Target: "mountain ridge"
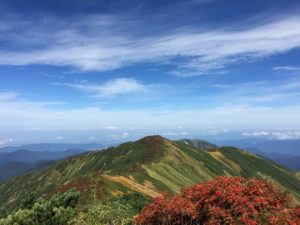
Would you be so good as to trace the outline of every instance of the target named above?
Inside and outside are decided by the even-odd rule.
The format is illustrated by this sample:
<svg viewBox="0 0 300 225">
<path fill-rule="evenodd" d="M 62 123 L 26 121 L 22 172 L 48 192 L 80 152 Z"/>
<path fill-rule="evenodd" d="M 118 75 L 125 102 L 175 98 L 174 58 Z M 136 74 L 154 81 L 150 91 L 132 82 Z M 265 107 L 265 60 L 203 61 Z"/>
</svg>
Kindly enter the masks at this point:
<svg viewBox="0 0 300 225">
<path fill-rule="evenodd" d="M 101 151 L 95 151 L 61 160 L 49 167 L 19 177 L 15 177 L 0 185 L 0 204 L 12 209 L 16 207 L 22 199 L 22 190 L 33 192 L 38 196 L 64 191 L 74 187 L 81 192 L 81 196 L 78 207 L 84 207 L 103 198 L 128 192 L 138 192 L 154 198 L 164 191 L 175 193 L 184 187 L 220 176 L 237 176 L 265 178 L 271 181 L 284 190 L 289 190 L 299 201 L 300 197 L 300 181 L 291 171 L 253 154 L 231 147 L 201 148 L 197 148 L 182 141 L 173 141 L 157 135 L 145 137 L 135 142 L 127 142 L 115 147 L 111 147 Z"/>
<path fill-rule="evenodd" d="M 25 149 L 32 151 L 38 151 L 36 152 L 42 151 L 46 151 L 53 152 L 62 151 L 70 149 L 79 149 L 86 150 L 101 149 L 105 147 L 103 144 L 96 143 L 78 144 L 58 143 L 39 143 L 35 144 L 28 144 L 17 146 L 11 146 L 1 147 L 0 150 L 0 155 L 2 151 L 7 153 L 12 152 L 13 152 L 18 150 Z"/>
</svg>

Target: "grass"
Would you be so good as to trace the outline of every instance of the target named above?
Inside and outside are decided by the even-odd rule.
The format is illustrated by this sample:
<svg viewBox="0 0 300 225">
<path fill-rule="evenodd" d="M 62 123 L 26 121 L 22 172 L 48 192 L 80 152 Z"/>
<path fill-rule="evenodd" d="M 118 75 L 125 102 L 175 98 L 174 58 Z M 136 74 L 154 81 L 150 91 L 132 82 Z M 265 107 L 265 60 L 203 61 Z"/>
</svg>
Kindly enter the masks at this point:
<svg viewBox="0 0 300 225">
<path fill-rule="evenodd" d="M 92 152 L 62 160 L 47 168 L 19 177 L 15 177 L 4 183 L 0 184 L 0 204 L 10 210 L 16 208 L 24 196 L 24 191 L 33 193 L 37 196 L 47 193 L 52 193 L 72 187 L 79 189 L 82 193 L 79 202 L 81 208 L 114 195 L 133 191 L 147 194 L 153 197 L 157 193 L 162 191 L 177 192 L 182 188 L 219 176 L 227 175 L 234 176 L 241 175 L 245 177 L 259 177 L 268 178 L 283 188 L 290 191 L 300 200 L 300 180 L 290 171 L 272 162 L 232 147 L 218 148 L 203 141 L 201 148 L 195 147 L 195 142 L 177 141 L 171 141 L 158 136 L 150 136 L 137 141 L 125 143 L 119 146 L 101 151 Z"/>
</svg>

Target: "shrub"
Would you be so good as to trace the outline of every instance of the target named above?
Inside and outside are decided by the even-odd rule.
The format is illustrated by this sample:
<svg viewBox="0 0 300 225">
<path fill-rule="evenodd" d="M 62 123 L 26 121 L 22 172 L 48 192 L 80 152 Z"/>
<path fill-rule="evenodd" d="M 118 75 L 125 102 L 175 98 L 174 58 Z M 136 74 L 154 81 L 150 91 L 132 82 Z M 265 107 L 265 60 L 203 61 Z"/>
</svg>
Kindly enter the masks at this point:
<svg viewBox="0 0 300 225">
<path fill-rule="evenodd" d="M 138 214 L 144 206 L 150 203 L 151 199 L 145 196 L 138 193 L 132 193 L 128 194 L 125 194 L 121 196 L 108 199 L 109 200 L 99 202 L 98 204 L 89 208 L 83 218 L 79 218 L 76 224 L 81 225 L 85 224 L 92 225 L 106 224 L 111 225 L 128 225 L 132 224 L 132 220 L 134 216 Z"/>
<path fill-rule="evenodd" d="M 0 207 L 0 219 L 3 218 L 7 217 L 8 214 L 6 209 L 4 207 Z"/>
<path fill-rule="evenodd" d="M 38 199 L 34 202 L 34 198 L 30 194 L 28 198 L 27 196 L 19 209 L 4 218 L 0 219 L 0 225 L 66 225 L 71 224 L 75 215 L 75 206 L 78 200 L 79 196 L 79 192 L 73 189 L 66 192 L 53 195 L 50 200 L 46 200 L 42 197 Z"/>
<path fill-rule="evenodd" d="M 293 208 L 291 205 L 291 198 L 287 193 L 283 193 L 272 184 L 264 180 L 251 179 L 247 180 L 241 177 L 218 177 L 217 179 L 198 184 L 190 188 L 183 189 L 180 193 L 171 197 L 167 193 L 157 198 L 143 209 L 139 216 L 135 220 L 135 224 L 144 225 L 188 225 L 205 224 L 209 225 L 228 224 L 245 224 L 249 225 L 264 224 L 286 224 L 295 225 L 300 224 L 300 208 Z"/>
</svg>

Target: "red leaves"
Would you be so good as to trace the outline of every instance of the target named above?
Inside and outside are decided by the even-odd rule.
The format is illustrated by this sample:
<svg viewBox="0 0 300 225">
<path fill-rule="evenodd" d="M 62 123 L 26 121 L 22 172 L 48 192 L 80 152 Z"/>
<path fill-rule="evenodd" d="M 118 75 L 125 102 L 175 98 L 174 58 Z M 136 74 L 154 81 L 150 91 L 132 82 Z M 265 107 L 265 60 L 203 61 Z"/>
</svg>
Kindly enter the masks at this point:
<svg viewBox="0 0 300 225">
<path fill-rule="evenodd" d="M 135 224 L 148 225 L 165 225 L 170 224 L 174 225 L 195 224 L 209 224 L 213 225 L 222 224 L 245 224 L 249 225 L 266 224 L 299 224 L 300 214 L 299 208 L 296 209 L 289 206 L 290 198 L 281 192 L 274 186 L 270 183 L 263 180 L 252 179 L 248 180 L 241 177 L 220 177 L 215 180 L 196 185 L 190 188 L 183 189 L 180 193 L 172 197 L 166 194 L 161 197 L 156 199 L 142 210 L 141 214 L 135 219 Z"/>
<path fill-rule="evenodd" d="M 221 197 L 223 194 L 221 190 L 217 190 L 216 189 L 215 194 L 217 197 Z"/>
</svg>

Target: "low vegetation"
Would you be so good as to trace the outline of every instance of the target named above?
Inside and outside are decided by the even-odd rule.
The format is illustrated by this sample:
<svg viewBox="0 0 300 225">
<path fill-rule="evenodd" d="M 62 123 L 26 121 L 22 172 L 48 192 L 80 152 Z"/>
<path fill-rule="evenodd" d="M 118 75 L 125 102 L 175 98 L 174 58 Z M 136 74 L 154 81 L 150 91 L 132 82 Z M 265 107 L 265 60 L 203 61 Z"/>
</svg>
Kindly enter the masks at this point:
<svg viewBox="0 0 300 225">
<path fill-rule="evenodd" d="M 104 201 L 101 201 L 94 205 L 86 207 L 86 210 L 80 210 L 75 208 L 78 201 L 79 192 L 73 189 L 71 189 L 63 193 L 58 193 L 52 196 L 50 199 L 42 198 L 35 200 L 33 195 L 28 195 L 19 208 L 10 214 L 5 213 L 5 210 L 1 209 L 0 225 L 99 225 L 103 224 L 122 225 L 131 225 L 133 219 L 146 205 L 150 203 L 152 199 L 138 193 L 130 193 L 115 197 L 110 198 Z"/>
<path fill-rule="evenodd" d="M 300 224 L 300 209 L 292 205 L 290 196 L 286 193 L 282 192 L 271 183 L 264 180 L 251 179 L 247 180 L 241 177 L 219 177 L 218 179 L 198 184 L 190 188 L 183 189 L 180 193 L 171 197 L 167 194 L 157 198 L 143 209 L 141 213 L 135 220 L 135 224 L 140 225 L 190 225 L 205 224 L 210 225 L 233 224 L 245 224 L 249 225 L 264 224 L 286 224 L 295 225 Z"/>
<path fill-rule="evenodd" d="M 35 200 L 33 195 L 28 195 L 21 204 L 20 208 L 8 215 L 2 212 L 2 217 L 5 217 L 0 219 L 0 225 L 62 225 L 66 225 L 71 224 L 75 216 L 76 212 L 75 207 L 77 203 L 79 196 L 79 192 L 73 189 L 72 189 L 62 193 L 58 193 L 52 196 L 52 198 L 48 200 L 45 198 L 41 197 Z"/>
<path fill-rule="evenodd" d="M 281 191 L 271 183 L 265 180 L 251 179 L 247 179 L 240 177 L 230 177 L 224 176 L 183 189 L 179 194 L 172 195 L 165 193 L 153 200 L 150 198 L 138 193 L 129 193 L 113 197 L 100 201 L 93 205 L 89 205 L 82 209 L 76 208 L 79 196 L 79 192 L 74 189 L 67 190 L 66 192 L 54 194 L 51 198 L 41 198 L 35 199 L 33 195 L 28 195 L 23 201 L 19 208 L 7 215 L 4 210 L 0 210 L 0 225 L 134 225 L 196 225 L 200 224 L 209 225 L 241 224 L 252 225 L 264 224 L 273 225 L 296 225 L 300 224 L 300 208 L 293 203 L 290 195 Z"/>
<path fill-rule="evenodd" d="M 98 225 L 102 224 L 121 225 L 128 225 L 132 224 L 133 219 L 142 209 L 144 207 L 151 202 L 151 198 L 145 196 L 138 193 L 131 193 L 129 194 L 125 194 L 121 196 L 111 198 L 105 201 L 102 201 L 95 205 L 91 207 L 83 214 L 77 219 L 76 225 Z"/>
</svg>

